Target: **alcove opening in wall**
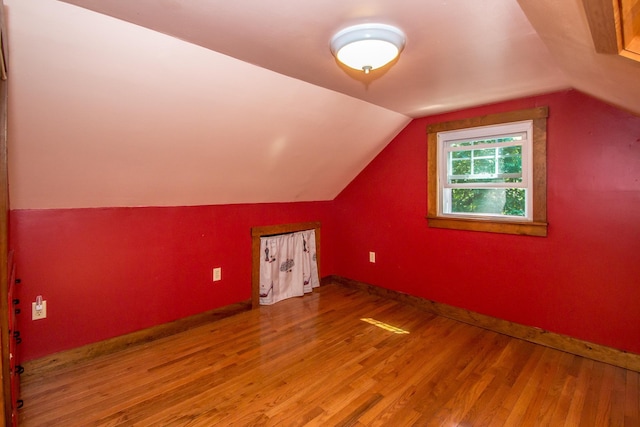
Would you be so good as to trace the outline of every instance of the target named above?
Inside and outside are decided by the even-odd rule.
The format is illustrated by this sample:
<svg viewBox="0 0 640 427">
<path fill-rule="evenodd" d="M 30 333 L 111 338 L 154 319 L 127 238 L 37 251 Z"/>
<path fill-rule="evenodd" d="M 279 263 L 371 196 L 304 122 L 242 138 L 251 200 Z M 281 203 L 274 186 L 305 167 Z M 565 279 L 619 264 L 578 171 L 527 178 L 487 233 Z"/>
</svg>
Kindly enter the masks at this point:
<svg viewBox="0 0 640 427">
<path fill-rule="evenodd" d="M 252 227 L 251 231 L 252 239 L 252 275 L 251 294 L 252 308 L 254 309 L 260 306 L 260 272 L 261 246 L 261 238 L 264 237 L 292 233 L 309 230 L 315 230 L 315 243 L 317 270 L 318 268 L 318 276 L 320 272 L 321 237 L 320 232 L 321 227 L 320 222 L 308 222 L 304 223 L 282 224 L 276 225 Z"/>
</svg>

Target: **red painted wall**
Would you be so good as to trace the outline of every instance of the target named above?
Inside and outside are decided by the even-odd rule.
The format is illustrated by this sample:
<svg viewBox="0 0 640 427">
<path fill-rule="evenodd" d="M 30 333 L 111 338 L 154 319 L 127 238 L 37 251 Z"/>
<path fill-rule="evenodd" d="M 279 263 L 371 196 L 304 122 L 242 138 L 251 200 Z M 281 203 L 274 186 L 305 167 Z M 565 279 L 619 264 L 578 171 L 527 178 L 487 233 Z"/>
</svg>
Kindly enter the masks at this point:
<svg viewBox="0 0 640 427">
<path fill-rule="evenodd" d="M 10 211 L 10 245 L 15 250 L 24 312 L 21 320 L 23 361 L 32 359 L 152 326 L 250 298 L 251 226 L 320 220 L 322 224 L 322 275 L 335 274 L 528 325 L 640 354 L 640 119 L 574 91 L 530 98 L 415 120 L 332 202 L 153 208 L 126 208 Z M 549 105 L 548 134 L 548 237 L 542 238 L 428 228 L 426 218 L 426 128 L 427 124 L 543 105 Z M 48 300 L 48 319 L 30 321 L 29 306 L 38 294 Z M 223 281 L 212 283 L 212 267 L 222 267 Z M 368 263 L 368 251 L 376 251 L 377 263 Z"/>
<path fill-rule="evenodd" d="M 414 120 L 334 201 L 334 212 L 340 219 L 332 233 L 341 240 L 334 256 L 335 273 L 353 279 L 393 289 L 493 316 L 633 352 L 640 353 L 640 117 L 631 115 L 574 91 L 570 91 L 509 102 Z M 428 124 L 544 105 L 549 105 L 548 134 L 548 237 L 542 238 L 429 228 L 426 219 L 426 128 Z M 368 261 L 368 251 L 376 251 L 376 264 Z"/>
<path fill-rule="evenodd" d="M 10 231 L 11 247 L 15 250 L 18 275 L 22 280 L 18 290 L 24 314 L 19 318 L 23 341 L 20 351 L 24 361 L 160 324 L 250 298 L 251 264 L 251 241 L 250 228 L 254 226 L 313 221 L 327 222 L 330 202 L 183 207 L 40 210 L 19 210 L 10 212 Z M 42 295 L 47 302 L 47 319 L 31 321 L 30 308 L 37 295 Z M 222 267 L 222 281 L 212 283 L 212 267 Z M 330 258 L 323 261 L 321 274 L 328 274 Z M 322 237 L 331 240 L 330 232 L 323 230 Z"/>
</svg>

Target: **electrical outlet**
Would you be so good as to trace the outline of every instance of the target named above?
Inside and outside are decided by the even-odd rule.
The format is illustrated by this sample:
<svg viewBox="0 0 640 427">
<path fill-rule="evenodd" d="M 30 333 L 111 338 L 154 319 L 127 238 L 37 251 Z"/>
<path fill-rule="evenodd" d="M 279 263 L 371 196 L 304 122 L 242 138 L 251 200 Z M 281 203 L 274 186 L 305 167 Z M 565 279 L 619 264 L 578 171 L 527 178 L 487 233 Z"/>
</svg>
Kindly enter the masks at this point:
<svg viewBox="0 0 640 427">
<path fill-rule="evenodd" d="M 43 299 L 40 310 L 36 308 L 37 304 L 36 302 L 32 302 L 32 320 L 38 320 L 43 319 L 47 317 L 47 301 Z"/>
<path fill-rule="evenodd" d="M 376 261 L 376 256 L 375 252 L 369 252 L 369 260 L 371 263 L 375 263 Z"/>
<path fill-rule="evenodd" d="M 221 279 L 221 268 L 219 267 L 213 269 L 213 281 L 220 281 Z"/>
</svg>

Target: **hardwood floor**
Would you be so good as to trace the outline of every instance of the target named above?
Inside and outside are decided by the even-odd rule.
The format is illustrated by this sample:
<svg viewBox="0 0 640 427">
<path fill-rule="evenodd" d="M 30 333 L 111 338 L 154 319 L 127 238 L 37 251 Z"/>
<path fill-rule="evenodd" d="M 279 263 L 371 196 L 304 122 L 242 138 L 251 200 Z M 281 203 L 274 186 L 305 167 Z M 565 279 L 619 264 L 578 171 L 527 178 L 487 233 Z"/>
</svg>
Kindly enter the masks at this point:
<svg viewBox="0 0 640 427">
<path fill-rule="evenodd" d="M 168 337 L 40 375 L 31 374 L 23 378 L 22 395 L 26 405 L 21 410 L 21 426 L 201 426 L 228 425 L 415 426 L 640 426 L 640 373 L 597 362 L 450 320 L 392 301 L 336 285 L 328 285 L 309 295 L 244 313 Z M 386 329 L 360 319 L 370 318 L 388 325 Z M 410 333 L 393 333 L 395 327 Z"/>
</svg>

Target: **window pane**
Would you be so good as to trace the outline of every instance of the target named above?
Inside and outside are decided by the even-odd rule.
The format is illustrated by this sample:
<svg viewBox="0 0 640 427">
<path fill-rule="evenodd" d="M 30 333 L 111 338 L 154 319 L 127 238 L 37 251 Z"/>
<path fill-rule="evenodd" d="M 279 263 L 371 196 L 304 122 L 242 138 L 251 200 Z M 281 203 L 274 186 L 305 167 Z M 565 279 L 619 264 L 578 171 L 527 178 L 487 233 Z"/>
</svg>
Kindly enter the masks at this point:
<svg viewBox="0 0 640 427">
<path fill-rule="evenodd" d="M 517 173 L 522 174 L 522 162 L 521 158 L 511 157 L 499 158 L 499 173 Z"/>
<path fill-rule="evenodd" d="M 480 159 L 474 160 L 473 171 L 473 175 L 482 174 L 495 174 L 495 159 Z"/>
<path fill-rule="evenodd" d="M 503 210 L 504 215 L 518 216 L 525 217 L 525 210 L 526 190 L 522 188 L 510 188 L 505 190 L 506 194 L 505 200 L 505 204 Z"/>
<path fill-rule="evenodd" d="M 526 190 L 518 188 L 496 189 L 457 189 L 451 189 L 451 212 L 447 213 L 491 214 L 494 215 L 503 215 L 523 217 L 525 214 L 525 201 Z"/>
<path fill-rule="evenodd" d="M 522 148 L 521 144 L 516 146 L 506 147 L 500 148 L 500 150 L 499 154 L 502 156 L 515 156 L 513 155 L 521 156 L 522 152 Z"/>
<path fill-rule="evenodd" d="M 471 157 L 471 151 L 454 151 L 456 152 L 451 152 L 451 157 L 454 159 L 470 159 Z"/>
<path fill-rule="evenodd" d="M 452 175 L 469 175 L 471 172 L 471 159 L 467 160 L 452 160 L 451 165 L 452 170 L 451 171 Z"/>
<path fill-rule="evenodd" d="M 494 183 L 501 184 L 506 182 L 517 183 L 523 182 L 521 178 L 502 178 L 488 177 L 486 178 L 472 178 L 474 179 L 466 178 L 453 178 L 449 179 L 449 184 L 489 184 Z"/>
<path fill-rule="evenodd" d="M 522 173 L 522 146 L 515 146 L 511 147 L 500 148 L 498 153 L 499 157 L 499 173 Z"/>
<path fill-rule="evenodd" d="M 494 157 L 495 155 L 495 148 L 491 148 L 493 149 L 484 149 L 474 150 L 474 157 L 478 158 L 479 157 Z"/>
<path fill-rule="evenodd" d="M 478 139 L 460 140 L 450 140 L 450 146 L 452 147 L 475 146 L 485 144 L 503 143 L 505 142 L 522 141 L 524 138 L 524 133 L 518 133 L 520 134 L 508 135 L 504 135 L 498 136 L 491 138 Z"/>
</svg>

